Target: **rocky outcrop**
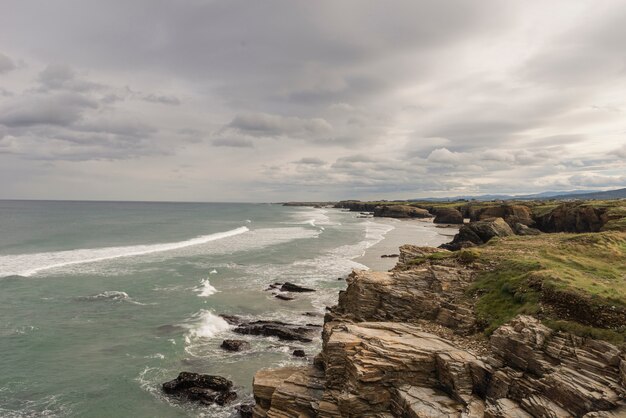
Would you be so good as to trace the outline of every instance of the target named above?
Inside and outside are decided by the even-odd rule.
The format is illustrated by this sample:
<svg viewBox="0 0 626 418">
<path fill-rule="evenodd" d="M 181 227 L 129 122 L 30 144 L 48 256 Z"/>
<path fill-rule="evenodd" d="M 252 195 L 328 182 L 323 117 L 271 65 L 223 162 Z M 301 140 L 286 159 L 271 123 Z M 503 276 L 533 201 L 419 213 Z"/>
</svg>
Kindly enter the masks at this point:
<svg viewBox="0 0 626 418">
<path fill-rule="evenodd" d="M 422 209 L 417 207 L 406 205 L 383 205 L 374 207 L 374 216 L 377 217 L 405 218 L 428 218 L 433 216 L 425 209 Z"/>
<path fill-rule="evenodd" d="M 503 205 L 483 207 L 477 209 L 471 212 L 470 221 L 476 221 L 487 220 L 495 218 L 502 218 L 509 226 L 513 228 L 515 224 L 519 223 L 528 226 L 532 226 L 535 222 L 532 216 L 532 213 L 529 207 L 523 205 L 503 204 Z"/>
<path fill-rule="evenodd" d="M 240 334 L 247 335 L 254 335 L 270 337 L 276 337 L 281 340 L 292 341 L 311 342 L 313 335 L 319 331 L 318 327 L 311 325 L 304 326 L 275 321 L 258 320 L 256 321 L 239 324 L 233 331 Z"/>
<path fill-rule="evenodd" d="M 216 404 L 223 405 L 229 403 L 237 398 L 236 392 L 232 391 L 233 384 L 231 381 L 220 376 L 206 375 L 188 372 L 181 372 L 177 378 L 162 385 L 163 392 L 183 400 L 196 401 L 206 405 Z"/>
<path fill-rule="evenodd" d="M 452 242 L 444 244 L 440 247 L 449 250 L 457 250 L 464 248 L 471 247 L 484 244 L 495 237 L 505 237 L 514 235 L 514 232 L 508 224 L 501 218 L 472 222 L 463 226 L 459 229 L 459 233 L 454 236 Z"/>
<path fill-rule="evenodd" d="M 368 271 L 356 271 L 347 278 L 348 289 L 340 293 L 338 305 L 326 316 L 338 315 L 356 321 L 378 321 L 413 322 L 428 320 L 453 329 L 462 334 L 474 333 L 476 326 L 476 320 L 472 312 L 471 304 L 465 299 L 465 290 L 470 283 L 471 278 L 467 270 L 459 267 L 437 266 L 428 265 L 424 267 L 407 271 L 380 272 Z"/>
<path fill-rule="evenodd" d="M 348 288 L 340 294 L 338 305 L 327 313 L 323 332 L 323 349 L 313 366 L 259 371 L 254 379 L 255 417 L 480 417 L 497 418 L 520 417 L 616 417 L 626 414 L 626 352 L 613 344 L 550 329 L 533 317 L 521 315 L 496 329 L 488 339 L 479 333 L 471 299 L 466 291 L 472 282 L 472 268 L 446 256 L 436 263 L 425 262 L 414 265 L 411 260 L 428 259 L 434 252 L 423 247 L 402 246 L 398 267 L 390 272 L 356 271 L 347 278 Z"/>
<path fill-rule="evenodd" d="M 464 220 L 462 213 L 458 210 L 454 208 L 438 208 L 433 210 L 435 217 L 433 221 L 434 223 L 445 224 L 463 224 Z"/>
</svg>

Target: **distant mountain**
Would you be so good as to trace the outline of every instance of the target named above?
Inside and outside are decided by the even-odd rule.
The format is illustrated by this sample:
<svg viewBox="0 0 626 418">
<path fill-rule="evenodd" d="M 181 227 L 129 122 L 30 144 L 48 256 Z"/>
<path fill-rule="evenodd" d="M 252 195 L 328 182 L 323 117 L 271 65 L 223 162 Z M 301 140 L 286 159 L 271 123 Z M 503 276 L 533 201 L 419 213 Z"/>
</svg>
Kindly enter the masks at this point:
<svg viewBox="0 0 626 418">
<path fill-rule="evenodd" d="M 626 198 L 626 188 L 621 189 L 605 191 L 590 192 L 580 193 L 572 193 L 561 195 L 556 196 L 552 198 L 559 199 L 592 199 L 597 200 Z"/>
<path fill-rule="evenodd" d="M 504 195 L 490 194 L 475 196 L 461 196 L 438 198 L 431 198 L 411 199 L 408 201 L 428 201 L 437 202 L 461 200 L 476 200 L 480 201 L 503 200 L 531 200 L 554 199 L 558 200 L 581 199 L 592 199 L 596 200 L 605 199 L 613 199 L 626 198 L 626 188 L 606 191 L 598 190 L 578 190 L 555 192 L 557 191 L 548 191 L 534 194 L 522 195 Z"/>
</svg>

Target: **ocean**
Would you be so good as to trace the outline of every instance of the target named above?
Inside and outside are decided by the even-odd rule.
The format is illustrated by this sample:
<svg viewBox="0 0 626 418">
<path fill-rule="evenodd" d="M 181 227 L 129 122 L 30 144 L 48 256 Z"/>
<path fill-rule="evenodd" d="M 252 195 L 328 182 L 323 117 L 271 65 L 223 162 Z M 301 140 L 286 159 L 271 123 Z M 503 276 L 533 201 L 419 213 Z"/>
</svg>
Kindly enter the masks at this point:
<svg viewBox="0 0 626 418">
<path fill-rule="evenodd" d="M 0 417 L 233 417 L 233 405 L 223 408 L 180 403 L 162 394 L 159 386 L 184 370 L 221 375 L 234 381 L 240 402 L 251 402 L 252 375 L 260 368 L 306 363 L 320 348 L 319 338 L 312 343 L 285 342 L 272 338 L 237 335 L 218 314 L 238 315 L 246 320 L 271 319 L 294 323 L 322 323 L 325 307 L 335 305 L 338 291 L 346 286 L 342 279 L 354 268 L 368 268 L 356 261 L 401 223 L 362 217 L 341 210 L 291 207 L 270 204 L 21 201 L 0 201 Z M 315 293 L 298 294 L 295 301 L 278 300 L 266 289 L 270 283 L 287 281 L 317 289 Z M 415 230 L 414 242 L 432 245 L 450 240 L 426 222 Z M 252 349 L 234 354 L 218 348 L 224 338 L 247 339 Z M 293 358 L 293 349 L 305 349 L 309 359 Z"/>
</svg>

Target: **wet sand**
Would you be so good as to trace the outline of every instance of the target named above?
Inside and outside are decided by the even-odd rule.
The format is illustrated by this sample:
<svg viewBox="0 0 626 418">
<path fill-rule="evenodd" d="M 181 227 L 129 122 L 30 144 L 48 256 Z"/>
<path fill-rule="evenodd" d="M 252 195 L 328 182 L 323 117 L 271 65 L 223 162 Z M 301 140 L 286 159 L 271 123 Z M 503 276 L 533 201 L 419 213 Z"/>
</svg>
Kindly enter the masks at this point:
<svg viewBox="0 0 626 418">
<path fill-rule="evenodd" d="M 412 244 L 422 246 L 432 246 L 436 247 L 444 243 L 451 241 L 453 237 L 458 231 L 459 226 L 444 226 L 433 224 L 431 220 L 411 219 L 373 218 L 372 221 L 391 225 L 395 228 L 386 234 L 384 239 L 366 250 L 364 255 L 354 260 L 365 265 L 373 270 L 380 271 L 386 271 L 394 267 L 397 262 L 398 258 L 381 258 L 382 255 L 399 254 L 399 246 L 406 244 Z"/>
</svg>

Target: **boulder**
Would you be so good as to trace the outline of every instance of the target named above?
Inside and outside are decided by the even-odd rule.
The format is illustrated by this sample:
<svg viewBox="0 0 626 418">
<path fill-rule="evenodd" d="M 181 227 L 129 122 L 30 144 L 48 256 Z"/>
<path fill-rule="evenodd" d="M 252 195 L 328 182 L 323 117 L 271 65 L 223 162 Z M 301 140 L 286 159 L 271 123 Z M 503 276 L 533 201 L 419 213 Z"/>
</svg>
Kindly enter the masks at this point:
<svg viewBox="0 0 626 418">
<path fill-rule="evenodd" d="M 231 390 L 233 385 L 231 381 L 220 376 L 209 375 L 187 372 L 181 372 L 176 379 L 165 383 L 162 386 L 163 391 L 168 394 L 183 399 L 191 401 L 197 401 L 207 405 L 213 404 L 224 405 L 231 402 L 237 398 L 237 393 Z"/>
<path fill-rule="evenodd" d="M 242 351 L 250 348 L 250 343 L 246 341 L 242 340 L 234 339 L 227 339 L 222 342 L 222 343 L 220 347 L 228 351 L 234 351 L 232 352 Z"/>
<path fill-rule="evenodd" d="M 432 216 L 427 210 L 407 205 L 384 205 L 378 206 L 374 209 L 374 216 L 377 217 L 406 218 L 428 218 Z"/>
<path fill-rule="evenodd" d="M 302 358 L 307 356 L 306 355 L 305 351 L 300 349 L 297 349 L 293 351 L 292 355 L 295 357 L 298 357 Z"/>
<path fill-rule="evenodd" d="M 464 220 L 462 213 L 458 210 L 454 208 L 438 208 L 434 210 L 435 216 L 433 223 L 446 224 L 463 224 Z"/>
</svg>

